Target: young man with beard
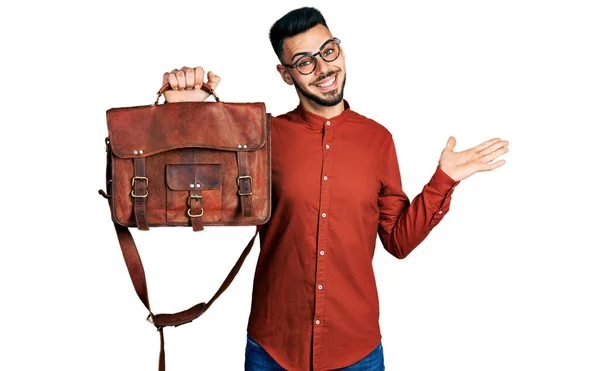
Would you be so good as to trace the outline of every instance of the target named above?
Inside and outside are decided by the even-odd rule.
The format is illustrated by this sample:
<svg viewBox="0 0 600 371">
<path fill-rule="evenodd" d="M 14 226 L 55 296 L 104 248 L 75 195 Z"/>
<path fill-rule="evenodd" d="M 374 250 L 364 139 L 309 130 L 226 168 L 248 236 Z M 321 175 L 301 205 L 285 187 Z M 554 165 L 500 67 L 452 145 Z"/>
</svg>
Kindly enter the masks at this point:
<svg viewBox="0 0 600 371">
<path fill-rule="evenodd" d="M 346 78 L 345 58 L 340 41 L 332 35 L 321 13 L 313 8 L 301 8 L 288 13 L 273 25 L 270 32 L 271 43 L 281 63 L 276 67 L 284 82 L 295 87 L 300 101 L 297 109 L 272 119 L 272 217 L 260 230 L 261 248 L 256 268 L 246 350 L 245 370 L 384 370 L 383 353 L 379 323 L 379 303 L 372 263 L 377 236 L 388 253 L 403 259 L 423 240 L 448 212 L 452 193 L 459 182 L 477 172 L 494 170 L 504 164 L 504 160 L 493 161 L 508 151 L 508 141 L 495 138 L 463 152 L 453 152 L 456 140 L 450 137 L 429 182 L 411 203 L 403 190 L 393 138 L 385 127 L 351 110 L 343 95 Z M 204 69 L 184 67 L 164 74 L 163 82 L 172 85 L 166 96 L 168 102 L 205 100 L 208 95 L 200 89 L 204 79 Z M 207 83 L 216 89 L 220 78 L 209 71 Z"/>
</svg>

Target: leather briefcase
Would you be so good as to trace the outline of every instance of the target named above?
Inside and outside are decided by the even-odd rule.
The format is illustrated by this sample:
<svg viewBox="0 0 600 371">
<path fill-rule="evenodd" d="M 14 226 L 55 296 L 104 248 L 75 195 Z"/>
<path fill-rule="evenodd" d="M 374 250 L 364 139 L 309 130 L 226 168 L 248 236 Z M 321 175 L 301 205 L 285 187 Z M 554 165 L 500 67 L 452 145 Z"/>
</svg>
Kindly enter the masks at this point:
<svg viewBox="0 0 600 371">
<path fill-rule="evenodd" d="M 148 319 L 159 330 L 161 342 L 159 370 L 165 370 L 163 327 L 178 326 L 192 321 L 202 315 L 230 284 L 250 252 L 261 225 L 269 221 L 271 210 L 271 150 L 270 117 L 263 103 L 223 103 L 206 83 L 201 88 L 214 96 L 217 102 L 187 102 L 158 104 L 159 98 L 169 88 L 166 83 L 159 91 L 154 105 L 108 109 L 107 114 L 108 136 L 105 141 L 107 153 L 106 176 L 106 191 L 98 191 L 108 200 L 119 243 L 132 281 L 137 294 L 150 313 Z M 202 231 L 205 226 L 248 226 L 257 225 L 255 233 L 226 279 L 211 299 L 180 312 L 171 314 L 155 314 L 151 311 L 143 265 L 128 227 L 136 227 L 141 230 L 162 226 L 189 226 L 195 231 Z"/>
</svg>

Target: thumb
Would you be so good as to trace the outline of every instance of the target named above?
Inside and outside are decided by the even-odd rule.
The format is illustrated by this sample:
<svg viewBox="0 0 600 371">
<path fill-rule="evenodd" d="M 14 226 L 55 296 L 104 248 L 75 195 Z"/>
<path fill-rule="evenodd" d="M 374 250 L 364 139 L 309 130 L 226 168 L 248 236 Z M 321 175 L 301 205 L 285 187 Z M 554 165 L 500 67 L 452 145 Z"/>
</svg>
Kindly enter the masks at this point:
<svg viewBox="0 0 600 371">
<path fill-rule="evenodd" d="M 450 136 L 448 140 L 446 145 L 446 149 L 451 150 L 453 150 L 456 144 L 456 139 L 452 136 Z"/>
<path fill-rule="evenodd" d="M 211 71 L 209 71 L 207 75 L 208 81 L 208 85 L 214 90 L 216 89 L 221 79 L 220 77 L 216 75 Z"/>
</svg>

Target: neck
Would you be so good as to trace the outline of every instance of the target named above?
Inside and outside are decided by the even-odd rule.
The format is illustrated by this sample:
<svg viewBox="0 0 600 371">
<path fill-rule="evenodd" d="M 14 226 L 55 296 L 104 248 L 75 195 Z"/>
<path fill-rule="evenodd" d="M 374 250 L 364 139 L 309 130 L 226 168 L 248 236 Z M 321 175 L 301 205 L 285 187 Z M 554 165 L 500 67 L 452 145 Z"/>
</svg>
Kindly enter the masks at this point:
<svg viewBox="0 0 600 371">
<path fill-rule="evenodd" d="M 328 118 L 334 117 L 340 115 L 344 110 L 344 104 L 343 100 L 339 103 L 334 106 L 326 106 L 320 105 L 302 96 L 300 99 L 300 103 L 301 107 L 307 111 L 323 117 Z"/>
</svg>

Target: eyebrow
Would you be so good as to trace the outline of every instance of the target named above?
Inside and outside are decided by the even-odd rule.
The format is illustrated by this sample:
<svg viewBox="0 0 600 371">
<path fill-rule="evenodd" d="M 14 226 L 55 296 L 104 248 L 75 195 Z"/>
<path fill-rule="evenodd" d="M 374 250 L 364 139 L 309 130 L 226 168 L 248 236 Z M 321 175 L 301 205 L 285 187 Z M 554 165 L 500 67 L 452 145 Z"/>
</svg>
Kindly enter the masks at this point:
<svg viewBox="0 0 600 371">
<path fill-rule="evenodd" d="M 292 59 L 292 63 L 294 61 L 297 56 L 311 55 L 314 53 L 308 52 L 301 52 L 294 54 L 291 59 Z M 329 42 L 335 39 L 331 38 L 329 39 L 328 39 L 320 46 L 319 51 Z"/>
</svg>

